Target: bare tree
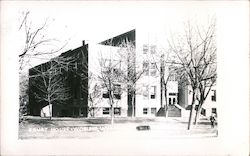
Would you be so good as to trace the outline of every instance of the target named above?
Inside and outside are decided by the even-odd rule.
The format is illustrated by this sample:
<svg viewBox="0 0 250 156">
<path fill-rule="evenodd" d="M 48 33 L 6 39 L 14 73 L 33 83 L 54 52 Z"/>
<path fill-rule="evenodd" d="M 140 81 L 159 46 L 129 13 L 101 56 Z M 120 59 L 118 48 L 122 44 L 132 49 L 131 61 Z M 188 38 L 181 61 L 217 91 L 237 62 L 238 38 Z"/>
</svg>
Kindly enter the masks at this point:
<svg viewBox="0 0 250 156">
<path fill-rule="evenodd" d="M 101 86 L 97 83 L 94 84 L 94 87 L 91 88 L 90 86 L 88 92 L 88 98 L 89 104 L 88 113 L 89 113 L 91 117 L 95 117 L 97 112 L 99 111 L 100 107 L 98 107 L 98 104 L 102 101 L 101 92 L 100 93 Z M 90 80 L 89 82 L 92 83 L 90 82 L 91 80 L 91 78 Z"/>
<path fill-rule="evenodd" d="M 40 102 L 45 102 L 44 106 L 48 105 L 49 109 L 50 119 L 52 118 L 52 105 L 56 103 L 59 104 L 64 104 L 67 100 L 71 98 L 70 94 L 69 89 L 66 85 L 66 77 L 67 75 L 63 72 L 69 70 L 70 66 L 70 58 L 64 58 L 59 56 L 50 60 L 50 61 L 44 64 L 38 66 L 34 68 L 32 68 L 33 72 L 30 76 L 30 82 L 33 87 L 32 94 L 34 94 L 36 99 Z"/>
<path fill-rule="evenodd" d="M 124 68 L 122 71 L 122 81 L 124 87 L 123 88 L 127 93 L 130 96 L 132 109 L 131 110 L 131 117 L 135 117 L 135 107 L 136 109 L 135 102 L 135 97 L 137 93 L 138 89 L 138 88 L 136 85 L 139 79 L 143 76 L 144 70 L 139 68 L 138 64 L 136 62 L 136 56 L 135 45 L 130 41 L 123 41 L 119 46 L 120 49 L 118 50 L 119 55 L 118 53 L 120 59 L 124 66 Z"/>
<path fill-rule="evenodd" d="M 176 64 L 175 57 L 171 56 L 169 51 L 165 50 L 164 49 L 164 53 L 160 53 L 159 55 L 152 55 L 152 57 L 155 61 L 155 63 L 154 63 L 156 68 L 159 73 L 161 82 L 161 88 L 162 88 L 165 101 L 165 104 L 161 104 L 161 107 L 163 107 L 165 111 L 165 117 L 169 116 L 168 115 L 168 109 L 169 107 L 167 99 L 168 99 L 168 85 L 170 81 L 176 81 L 177 69 Z M 155 58 L 156 57 L 158 58 Z"/>
<path fill-rule="evenodd" d="M 199 106 L 197 111 L 197 115 L 198 114 L 207 96 L 210 91 L 212 86 L 216 83 L 216 50 L 217 50 L 215 42 L 215 21 L 212 21 L 207 28 L 203 27 L 201 28 L 197 26 L 192 26 L 189 21 L 185 30 L 184 37 L 180 37 L 175 40 L 172 35 L 171 40 L 168 40 L 171 51 L 175 53 L 178 59 L 179 69 L 179 73 L 182 73 L 182 77 L 185 77 L 188 81 L 186 84 L 190 85 L 192 89 L 192 98 L 191 107 L 188 124 L 188 128 L 189 130 L 192 122 L 192 117 L 195 101 L 199 101 Z"/>
<path fill-rule="evenodd" d="M 122 73 L 122 72 L 120 69 L 120 63 L 122 63 L 118 60 L 111 60 L 101 57 L 101 58 L 99 61 L 101 68 L 100 75 L 97 76 L 98 79 L 102 88 L 102 89 L 107 91 L 105 95 L 104 96 L 109 99 L 109 102 L 111 110 L 111 124 L 115 123 L 114 122 L 114 109 L 115 99 L 120 99 L 122 89 L 121 91 Z"/>
<path fill-rule="evenodd" d="M 21 18 L 21 23 L 19 27 L 20 32 L 22 29 L 24 32 L 24 41 L 23 48 L 20 52 L 18 56 L 19 56 L 19 65 L 20 63 L 19 69 L 21 70 L 27 65 L 29 65 L 30 61 L 30 59 L 33 59 L 37 57 L 46 56 L 57 53 L 58 52 L 65 47 L 66 44 L 59 46 L 57 44 L 58 40 L 54 38 L 48 38 L 47 33 L 46 35 L 46 30 L 48 27 L 48 17 L 40 26 L 36 27 L 32 25 L 32 21 L 30 18 L 30 11 L 25 11 L 27 12 L 23 12 L 23 14 Z M 46 50 L 43 49 L 47 48 L 46 49 Z"/>
<path fill-rule="evenodd" d="M 19 71 L 20 91 L 19 97 L 20 107 L 19 111 L 20 117 L 21 119 L 26 113 L 28 102 L 28 83 L 28 75 L 25 75 L 26 73 L 24 69 L 28 66 L 32 66 L 31 65 L 32 60 L 37 59 L 44 59 L 48 60 L 50 58 L 55 56 L 53 55 L 63 49 L 66 45 L 67 43 L 60 45 L 58 44 L 62 44 L 57 39 L 48 37 L 47 30 L 47 29 L 49 25 L 49 20 L 48 18 L 43 21 L 39 26 L 35 26 L 33 22 L 35 22 L 30 18 L 30 14 L 31 15 L 29 11 L 26 11 L 22 13 L 20 23 L 19 30 L 23 35 L 23 46 L 18 55 L 19 59 Z"/>
</svg>

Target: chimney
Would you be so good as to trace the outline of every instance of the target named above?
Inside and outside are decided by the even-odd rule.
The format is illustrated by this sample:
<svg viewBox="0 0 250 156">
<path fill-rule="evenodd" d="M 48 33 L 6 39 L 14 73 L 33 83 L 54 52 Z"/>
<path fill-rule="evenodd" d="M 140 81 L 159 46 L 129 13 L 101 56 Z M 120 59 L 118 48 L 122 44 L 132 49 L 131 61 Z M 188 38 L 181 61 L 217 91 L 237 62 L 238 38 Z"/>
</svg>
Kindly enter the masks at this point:
<svg viewBox="0 0 250 156">
<path fill-rule="evenodd" d="M 82 43 L 83 47 L 85 44 L 85 40 L 83 40 Z"/>
</svg>

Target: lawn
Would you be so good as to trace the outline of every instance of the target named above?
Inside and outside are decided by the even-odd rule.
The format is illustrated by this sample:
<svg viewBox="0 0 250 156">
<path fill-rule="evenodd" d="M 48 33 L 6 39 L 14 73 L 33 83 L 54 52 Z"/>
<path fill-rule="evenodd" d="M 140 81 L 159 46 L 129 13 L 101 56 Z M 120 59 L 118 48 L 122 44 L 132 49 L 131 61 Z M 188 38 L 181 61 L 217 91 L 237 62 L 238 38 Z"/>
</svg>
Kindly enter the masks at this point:
<svg viewBox="0 0 250 156">
<path fill-rule="evenodd" d="M 110 118 L 53 118 L 50 120 L 45 118 L 35 117 L 26 117 L 26 119 L 19 124 L 19 139 L 45 139 L 68 138 L 82 139 L 103 138 L 101 139 L 110 138 L 137 139 L 158 138 L 181 137 L 212 137 L 217 136 L 217 128 L 211 128 L 208 120 L 203 120 L 200 122 L 189 131 L 187 129 L 187 120 L 180 118 L 115 118 L 113 126 L 110 123 Z M 143 125 L 150 126 L 150 130 L 140 131 L 135 128 L 138 126 L 145 126 Z"/>
</svg>

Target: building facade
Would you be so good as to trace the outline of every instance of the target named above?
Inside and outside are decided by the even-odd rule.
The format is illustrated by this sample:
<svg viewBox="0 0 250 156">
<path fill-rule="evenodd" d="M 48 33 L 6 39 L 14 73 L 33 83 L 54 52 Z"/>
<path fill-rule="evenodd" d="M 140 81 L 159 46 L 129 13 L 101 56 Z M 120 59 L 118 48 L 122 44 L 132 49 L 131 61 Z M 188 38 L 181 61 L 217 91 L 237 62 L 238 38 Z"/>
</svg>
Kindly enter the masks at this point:
<svg viewBox="0 0 250 156">
<path fill-rule="evenodd" d="M 30 101 L 29 109 L 31 115 L 51 116 L 90 117 L 109 117 L 111 113 L 110 96 L 113 95 L 112 99 L 115 117 L 125 117 L 129 116 L 146 117 L 165 116 L 166 102 L 168 106 L 168 117 L 181 117 L 188 113 L 187 107 L 190 101 L 190 97 L 188 93 L 188 89 L 178 88 L 178 83 L 174 77 L 169 79 L 166 84 L 167 90 L 165 94 L 161 74 L 169 75 L 169 68 L 161 61 L 164 59 L 164 48 L 160 42 L 156 37 L 157 33 L 146 32 L 142 30 L 136 30 L 132 30 L 98 43 L 90 42 L 86 44 L 83 40 L 83 45 L 73 50 L 63 53 L 58 57 L 71 58 L 75 58 L 68 65 L 66 71 L 65 69 L 57 76 L 64 77 L 64 83 L 69 92 L 69 98 L 62 104 L 56 100 L 49 105 L 46 100 L 41 100 L 36 98 L 36 94 L 40 94 L 39 89 L 36 85 L 36 79 L 42 79 L 36 77 L 37 73 L 43 66 L 47 66 L 48 62 L 37 66 L 29 70 L 30 80 Z M 127 83 L 123 80 L 118 79 L 109 79 L 110 74 L 122 71 L 125 76 L 133 75 L 141 70 L 141 75 L 134 81 L 133 89 L 129 88 Z M 215 106 L 211 106 L 210 102 L 204 103 L 205 115 L 207 115 L 217 111 Z M 120 45 L 130 43 L 131 56 L 128 58 L 125 54 L 128 48 Z M 112 80 L 112 95 L 107 84 L 107 80 Z M 212 90 L 211 94 L 215 96 L 212 101 L 216 100 L 216 91 Z M 109 71 L 110 67 L 112 67 L 112 71 Z M 105 75 L 106 72 L 111 72 Z"/>
</svg>

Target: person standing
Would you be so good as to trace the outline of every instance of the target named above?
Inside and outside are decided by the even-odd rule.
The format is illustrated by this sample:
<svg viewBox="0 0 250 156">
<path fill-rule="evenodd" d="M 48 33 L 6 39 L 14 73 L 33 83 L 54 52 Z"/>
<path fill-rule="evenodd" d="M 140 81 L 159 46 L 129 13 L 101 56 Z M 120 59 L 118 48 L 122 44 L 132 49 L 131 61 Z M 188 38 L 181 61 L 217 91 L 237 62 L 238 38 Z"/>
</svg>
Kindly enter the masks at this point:
<svg viewBox="0 0 250 156">
<path fill-rule="evenodd" d="M 211 127 L 214 128 L 215 124 L 215 119 L 216 121 L 215 116 L 215 114 L 213 112 L 212 115 L 210 117 Z"/>
</svg>

